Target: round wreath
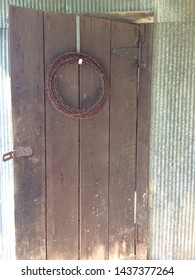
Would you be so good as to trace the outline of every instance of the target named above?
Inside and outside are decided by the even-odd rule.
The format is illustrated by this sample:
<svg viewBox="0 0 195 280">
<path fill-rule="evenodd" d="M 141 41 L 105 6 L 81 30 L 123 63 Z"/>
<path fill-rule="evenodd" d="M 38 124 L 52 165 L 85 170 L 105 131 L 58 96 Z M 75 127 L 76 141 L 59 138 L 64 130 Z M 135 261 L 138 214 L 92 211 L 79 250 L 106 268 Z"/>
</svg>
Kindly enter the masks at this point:
<svg viewBox="0 0 195 280">
<path fill-rule="evenodd" d="M 52 103 L 57 110 L 72 118 L 82 119 L 89 118 L 93 116 L 102 109 L 105 103 L 110 91 L 110 85 L 105 71 L 102 65 L 94 58 L 86 54 L 74 52 L 69 52 L 61 55 L 56 59 L 54 61 L 49 67 L 46 78 L 46 90 Z M 68 104 L 62 97 L 59 92 L 57 88 L 57 74 L 60 69 L 66 65 L 75 64 L 80 64 L 82 63 L 89 67 L 90 69 L 98 74 L 101 80 L 102 84 L 102 90 L 100 95 L 96 103 L 86 109 L 82 108 L 77 108 Z"/>
</svg>

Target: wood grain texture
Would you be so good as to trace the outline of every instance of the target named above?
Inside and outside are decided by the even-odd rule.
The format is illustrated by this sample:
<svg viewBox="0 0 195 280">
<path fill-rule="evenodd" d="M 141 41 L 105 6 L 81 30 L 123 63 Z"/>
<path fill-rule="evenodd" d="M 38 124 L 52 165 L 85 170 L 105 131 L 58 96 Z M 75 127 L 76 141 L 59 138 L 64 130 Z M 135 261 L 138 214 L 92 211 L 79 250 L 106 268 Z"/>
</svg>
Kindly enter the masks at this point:
<svg viewBox="0 0 195 280">
<path fill-rule="evenodd" d="M 84 13 L 80 15 L 105 19 L 115 21 L 128 23 L 141 24 L 146 23 L 144 24 L 149 24 L 154 22 L 154 12 L 150 11 L 128 11 L 124 12 L 113 12 L 89 13 Z"/>
<path fill-rule="evenodd" d="M 111 94 L 103 110 L 91 119 L 77 120 L 69 118 L 55 109 L 44 89 L 44 81 L 49 64 L 62 53 L 76 50 L 78 46 L 76 39 L 76 16 L 10 7 L 10 47 L 13 114 L 14 148 L 20 146 L 32 146 L 33 157 L 14 159 L 15 183 L 16 250 L 18 259 L 147 259 L 147 206 L 149 129 L 150 119 L 150 97 L 152 25 L 138 25 L 80 16 L 80 51 L 95 57 L 103 65 L 111 82 Z M 102 85 L 99 76 L 86 66 L 82 64 L 65 66 L 58 72 L 57 85 L 63 98 L 71 105 L 86 108 L 96 102 L 102 89 Z M 140 65 L 138 76 L 138 42 L 139 36 L 141 40 Z"/>
<path fill-rule="evenodd" d="M 10 53 L 11 75 L 12 106 L 13 122 L 13 142 L 14 148 L 22 146 L 30 146 L 33 151 L 33 155 L 29 157 L 14 159 L 14 166 L 15 204 L 16 247 L 16 255 L 17 259 L 45 259 L 45 244 L 46 240 L 45 233 L 45 161 L 44 122 L 44 80 L 43 57 L 43 12 L 11 6 L 9 10 L 9 33 Z"/>
<path fill-rule="evenodd" d="M 54 108 L 46 93 L 46 149 L 47 157 L 46 161 L 47 165 L 47 259 L 78 259 L 78 121 L 68 118 Z M 45 46 L 45 69 L 47 69 L 52 60 L 62 53 L 76 50 L 76 33 L 75 16 L 53 13 L 49 13 L 45 12 L 44 22 Z M 77 68 L 70 67 L 69 71 L 59 73 L 66 76 L 64 80 L 59 77 L 62 81 L 61 88 L 64 86 L 69 97 L 71 93 L 71 98 L 70 102 L 78 103 L 78 73 Z M 74 85 L 68 80 L 75 81 Z"/>
<path fill-rule="evenodd" d="M 109 151 L 109 99 L 103 110 L 98 113 L 94 118 L 87 120 L 81 121 L 80 128 L 81 145 L 80 148 L 80 157 L 81 161 L 80 172 L 81 177 L 80 196 L 81 200 L 80 205 L 81 209 L 80 216 L 81 234 L 80 249 L 81 259 L 108 259 L 108 169 L 109 159 L 108 155 Z M 81 17 L 80 23 L 81 37 L 81 51 L 95 57 L 102 64 L 109 76 L 110 66 L 110 21 L 93 19 Z M 80 87 L 81 97 L 81 105 L 86 107 L 96 100 L 101 89 L 101 84 L 97 74 L 82 67 L 81 65 Z"/>
<path fill-rule="evenodd" d="M 136 179 L 137 201 L 137 209 L 136 218 L 137 222 L 136 253 L 136 259 L 147 259 L 147 237 L 148 219 L 147 215 L 148 211 L 148 201 L 147 203 L 148 195 L 149 157 L 149 146 L 150 124 L 150 119 L 151 77 L 151 68 L 152 46 L 152 41 L 153 25 L 141 25 L 140 33 L 141 49 L 140 71 L 139 80 L 138 110 L 138 117 L 137 140 L 137 172 Z"/>
<path fill-rule="evenodd" d="M 136 147 L 136 122 L 137 106 L 136 102 L 137 90 L 137 61 L 116 53 L 111 53 L 111 83 L 112 91 L 111 96 L 110 119 L 110 179 L 109 202 L 109 246 L 110 250 L 109 255 L 110 259 L 134 259 L 134 203 L 135 181 Z M 138 26 L 122 23 L 112 22 L 112 32 L 111 49 L 134 48 L 138 46 Z"/>
</svg>

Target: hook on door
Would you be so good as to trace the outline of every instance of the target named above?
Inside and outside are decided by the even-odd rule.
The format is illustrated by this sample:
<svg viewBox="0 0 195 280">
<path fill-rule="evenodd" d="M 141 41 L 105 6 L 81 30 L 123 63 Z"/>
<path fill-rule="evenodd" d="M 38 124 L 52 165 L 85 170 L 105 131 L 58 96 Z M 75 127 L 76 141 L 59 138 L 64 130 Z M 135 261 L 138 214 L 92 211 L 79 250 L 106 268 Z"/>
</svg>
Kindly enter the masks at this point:
<svg viewBox="0 0 195 280">
<path fill-rule="evenodd" d="M 19 147 L 15 149 L 14 150 L 7 153 L 3 154 L 3 157 L 2 158 L 4 162 L 5 162 L 12 159 L 22 157 L 27 157 L 32 155 L 32 151 L 31 147 Z"/>
</svg>

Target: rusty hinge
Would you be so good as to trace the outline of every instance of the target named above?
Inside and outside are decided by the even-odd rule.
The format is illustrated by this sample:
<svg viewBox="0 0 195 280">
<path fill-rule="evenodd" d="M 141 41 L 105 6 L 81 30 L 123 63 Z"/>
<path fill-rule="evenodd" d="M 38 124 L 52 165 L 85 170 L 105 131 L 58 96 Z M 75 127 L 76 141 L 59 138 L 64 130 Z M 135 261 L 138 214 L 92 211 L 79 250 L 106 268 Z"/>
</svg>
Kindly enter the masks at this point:
<svg viewBox="0 0 195 280">
<path fill-rule="evenodd" d="M 147 67 L 148 61 L 148 43 L 147 38 L 146 25 L 144 25 L 140 28 L 139 41 L 139 47 L 140 51 L 139 60 L 139 66 L 143 68 L 144 69 L 148 68 Z"/>
<path fill-rule="evenodd" d="M 19 147 L 15 149 L 14 150 L 4 154 L 3 156 L 3 160 L 4 162 L 14 158 L 25 157 L 30 156 L 32 155 L 32 151 L 31 147 Z"/>
<path fill-rule="evenodd" d="M 122 56 L 124 56 L 131 59 L 138 60 L 139 58 L 139 48 L 137 47 L 134 47 L 130 48 L 113 48 L 112 53 Z"/>
</svg>

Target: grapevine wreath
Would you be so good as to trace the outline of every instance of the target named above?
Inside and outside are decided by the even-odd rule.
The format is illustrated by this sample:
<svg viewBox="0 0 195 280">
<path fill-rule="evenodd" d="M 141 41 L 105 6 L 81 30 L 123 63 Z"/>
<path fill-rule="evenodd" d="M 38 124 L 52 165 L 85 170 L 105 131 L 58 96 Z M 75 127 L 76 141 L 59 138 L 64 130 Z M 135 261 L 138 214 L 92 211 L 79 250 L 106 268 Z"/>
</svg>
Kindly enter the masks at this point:
<svg viewBox="0 0 195 280">
<path fill-rule="evenodd" d="M 110 91 L 110 85 L 105 71 L 102 65 L 98 61 L 98 60 L 86 54 L 74 52 L 69 52 L 61 55 L 54 60 L 49 67 L 47 72 L 46 79 L 46 90 L 52 103 L 57 110 L 69 117 L 79 119 L 84 119 L 89 118 L 93 116 L 103 108 Z M 93 71 L 99 75 L 102 85 L 102 90 L 100 95 L 97 101 L 88 108 L 87 109 L 75 107 L 69 104 L 63 99 L 58 90 L 57 85 L 57 75 L 60 69 L 66 65 L 70 65 L 71 64 L 84 64 L 88 67 Z"/>
</svg>

